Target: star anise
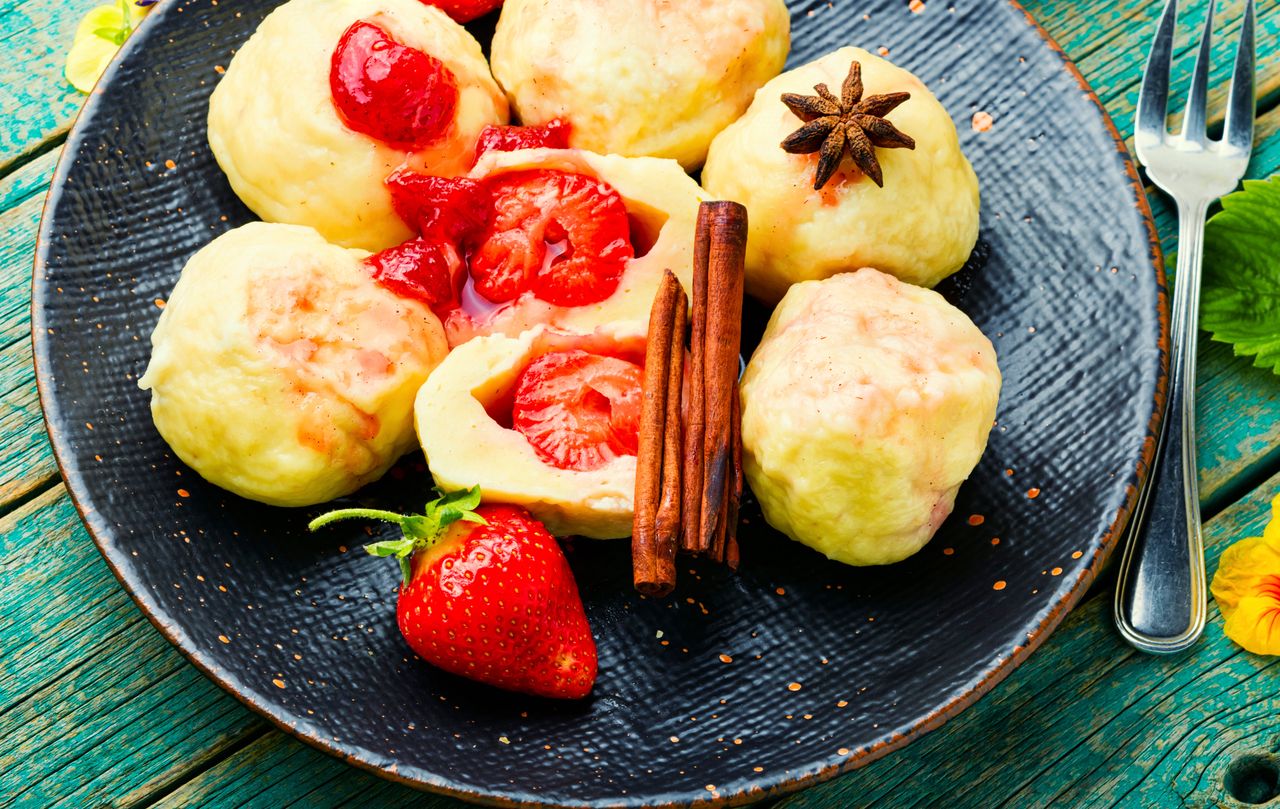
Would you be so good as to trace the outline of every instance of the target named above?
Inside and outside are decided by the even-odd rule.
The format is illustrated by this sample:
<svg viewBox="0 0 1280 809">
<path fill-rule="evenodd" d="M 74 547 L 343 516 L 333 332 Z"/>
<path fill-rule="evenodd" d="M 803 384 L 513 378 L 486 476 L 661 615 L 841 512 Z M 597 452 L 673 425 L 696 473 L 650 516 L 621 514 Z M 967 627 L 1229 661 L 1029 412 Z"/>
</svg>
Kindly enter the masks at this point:
<svg viewBox="0 0 1280 809">
<path fill-rule="evenodd" d="M 819 156 L 813 189 L 821 189 L 836 171 L 846 150 L 861 171 L 883 188 L 882 170 L 875 154 L 875 147 L 915 149 L 915 141 L 882 117 L 911 96 L 906 92 L 873 95 L 864 99 L 860 63 L 854 60 L 843 84 L 841 97 L 837 98 L 824 83 L 815 86 L 817 97 L 786 93 L 780 97 L 790 110 L 806 123 L 782 141 L 781 146 L 787 152 L 797 154 L 818 152 Z"/>
</svg>

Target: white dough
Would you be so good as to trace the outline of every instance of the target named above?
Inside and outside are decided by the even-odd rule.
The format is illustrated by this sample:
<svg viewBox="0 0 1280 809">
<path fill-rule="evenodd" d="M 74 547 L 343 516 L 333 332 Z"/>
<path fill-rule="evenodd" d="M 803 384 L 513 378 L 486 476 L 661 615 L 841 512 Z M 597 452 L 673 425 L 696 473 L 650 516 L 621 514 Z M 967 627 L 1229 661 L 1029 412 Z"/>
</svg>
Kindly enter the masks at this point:
<svg viewBox="0 0 1280 809">
<path fill-rule="evenodd" d="M 854 565 L 888 564 L 906 558 L 925 545 L 952 509 L 956 493 L 983 454 L 995 415 L 1002 380 L 991 343 L 966 316 L 933 291 L 905 284 L 876 270 L 866 269 L 793 285 L 772 316 L 761 343 L 748 364 L 741 383 L 744 471 L 770 525 L 835 560 Z"/>
<path fill-rule="evenodd" d="M 487 409 L 509 396 L 527 365 L 546 353 L 575 349 L 633 353 L 643 358 L 646 324 L 634 322 L 614 324 L 590 334 L 575 334 L 538 327 L 515 337 L 496 335 L 478 338 L 454 350 L 424 384 L 417 396 L 415 415 L 418 435 L 432 475 L 439 486 L 447 491 L 480 485 L 484 500 L 523 505 L 555 535 L 579 535 L 596 538 L 617 538 L 631 535 L 636 465 L 635 456 L 620 456 L 590 471 L 561 469 L 540 459 L 524 435 L 495 421 Z"/>
<path fill-rule="evenodd" d="M 559 116 L 572 124 L 571 145 L 597 152 L 674 158 L 691 171 L 702 164 L 713 136 L 743 113 L 756 89 L 782 69 L 789 49 L 789 14 L 782 0 L 717 0 L 713 3 L 664 0 L 505 0 L 492 45 L 492 69 L 523 121 L 538 124 Z"/>
<path fill-rule="evenodd" d="M 139 386 L 150 391 L 153 422 L 175 453 L 205 479 L 244 497 L 275 505 L 298 506 L 320 503 L 351 492 L 382 475 L 395 460 L 414 445 L 412 409 L 416 391 L 448 350 L 437 316 L 419 302 L 399 297 L 375 282 L 361 261 L 368 253 L 327 244 L 312 228 L 253 222 L 220 236 L 189 259 L 152 335 L 152 357 Z"/>
<path fill-rule="evenodd" d="M 977 241 L 979 222 L 979 190 L 976 176 L 960 148 L 955 126 L 945 109 L 916 76 L 863 49 L 847 47 L 777 77 L 760 89 L 746 115 L 720 133 L 712 144 L 702 176 L 704 188 L 717 197 L 739 201 L 748 208 L 750 229 L 746 265 L 747 291 L 769 303 L 779 300 L 791 284 L 870 266 L 910 283 L 931 287 L 963 266 Z M 916 149 L 876 148 L 876 154 L 883 171 L 884 188 L 863 176 L 848 157 L 820 192 L 813 189 L 817 154 L 786 154 L 778 144 L 803 124 L 779 99 L 785 92 L 814 95 L 813 85 L 825 82 L 837 95 L 854 59 L 860 62 L 866 95 L 908 91 L 912 97 L 887 114 L 885 118 L 916 141 Z"/>
<path fill-rule="evenodd" d="M 475 140 L 484 125 L 507 122 L 507 102 L 491 76 L 477 40 L 438 9 L 415 0 L 291 0 L 270 13 L 250 39 L 238 50 L 210 99 L 208 134 L 212 150 L 238 196 L 263 220 L 308 225 L 336 244 L 376 251 L 400 243 L 413 234 L 394 212 L 383 179 L 402 164 L 439 177 L 466 173 L 473 157 Z M 332 54 L 343 32 L 358 20 L 380 25 L 398 41 L 440 59 L 455 75 L 460 95 L 454 123 L 438 145 L 408 153 L 345 126 L 334 107 L 329 80 Z"/>
</svg>

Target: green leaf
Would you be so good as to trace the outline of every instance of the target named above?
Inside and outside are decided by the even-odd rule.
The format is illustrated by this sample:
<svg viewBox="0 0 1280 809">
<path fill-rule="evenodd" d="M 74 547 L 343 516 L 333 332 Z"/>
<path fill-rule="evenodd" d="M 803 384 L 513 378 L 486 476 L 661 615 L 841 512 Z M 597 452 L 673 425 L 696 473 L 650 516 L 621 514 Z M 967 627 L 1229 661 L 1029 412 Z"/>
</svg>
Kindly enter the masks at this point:
<svg viewBox="0 0 1280 809">
<path fill-rule="evenodd" d="M 407 537 L 402 539 L 381 541 L 364 546 L 366 551 L 372 555 L 381 557 L 396 556 L 406 556 L 412 553 L 414 549 L 415 541 Z"/>
<path fill-rule="evenodd" d="M 1267 180 L 1245 180 L 1244 189 L 1222 198 L 1222 210 L 1207 222 L 1205 237 L 1205 254 L 1200 323 L 1215 341 L 1231 344 L 1236 356 L 1252 356 L 1254 364 L 1280 375 L 1280 174 Z"/>
</svg>

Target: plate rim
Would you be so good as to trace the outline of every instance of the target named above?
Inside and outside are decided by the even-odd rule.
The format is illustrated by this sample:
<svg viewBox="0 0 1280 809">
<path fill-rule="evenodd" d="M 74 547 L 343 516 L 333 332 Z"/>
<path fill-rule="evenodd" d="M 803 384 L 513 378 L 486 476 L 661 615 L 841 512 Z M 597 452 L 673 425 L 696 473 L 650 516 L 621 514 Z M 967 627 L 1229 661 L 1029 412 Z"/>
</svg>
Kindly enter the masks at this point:
<svg viewBox="0 0 1280 809">
<path fill-rule="evenodd" d="M 1138 212 L 1147 232 L 1149 261 L 1156 276 L 1157 339 L 1158 369 L 1145 438 L 1122 505 L 1097 542 L 1097 549 L 1071 589 L 1050 606 L 1041 623 L 969 689 L 932 711 L 905 731 L 808 774 L 790 778 L 765 776 L 751 786 L 733 793 L 644 804 L 652 809 L 675 809 L 688 806 L 733 807 L 780 797 L 832 780 L 886 756 L 939 727 L 981 699 L 1040 647 L 1089 589 L 1119 543 L 1133 513 L 1138 494 L 1149 474 L 1164 419 L 1168 393 L 1170 350 L 1169 305 L 1165 263 L 1152 211 L 1133 157 L 1106 107 L 1073 61 L 1051 35 L 1018 0 L 998 0 L 1022 15 L 1026 23 L 1055 55 L 1097 112 L 1119 155 Z M 51 416 L 59 413 L 49 372 L 44 371 L 48 331 L 39 293 L 43 289 L 52 221 L 48 215 L 60 197 L 82 136 L 82 121 L 95 114 L 103 96 L 98 88 L 113 78 L 123 58 L 146 38 L 132 36 L 117 53 L 78 112 L 64 142 L 43 203 L 35 245 L 30 306 L 32 358 L 42 418 L 61 480 L 81 521 L 117 582 L 157 631 L 199 672 L 275 728 L 310 746 L 371 774 L 409 787 L 481 805 L 516 808 L 552 806 L 592 809 L 602 806 L 637 806 L 627 800 L 548 804 L 531 793 L 521 800 L 467 788 L 439 779 L 411 778 L 398 772 L 396 762 L 385 767 L 352 751 L 289 723 L 268 704 L 259 704 L 237 679 L 201 656 L 205 653 L 147 596 L 145 587 L 135 587 L 126 579 L 127 558 L 117 558 L 108 529 L 81 501 L 78 462 Z M 136 31 L 148 31 L 177 4 L 164 3 L 140 23 Z"/>
</svg>

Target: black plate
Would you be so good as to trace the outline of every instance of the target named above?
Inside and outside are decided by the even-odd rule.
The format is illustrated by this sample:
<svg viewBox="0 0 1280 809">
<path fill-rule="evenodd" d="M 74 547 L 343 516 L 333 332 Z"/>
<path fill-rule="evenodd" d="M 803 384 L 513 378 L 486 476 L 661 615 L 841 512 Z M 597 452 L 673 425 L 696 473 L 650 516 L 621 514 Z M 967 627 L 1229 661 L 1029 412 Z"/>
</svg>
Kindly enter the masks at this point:
<svg viewBox="0 0 1280 809">
<path fill-rule="evenodd" d="M 1000 1 L 931 2 L 917 15 L 901 0 L 868 0 L 857 12 L 819 0 L 793 2 L 793 66 L 847 43 L 882 48 L 929 83 L 952 113 L 982 182 L 984 263 L 948 291 L 994 341 L 1006 380 L 990 447 L 938 537 L 912 560 L 882 570 L 846 568 L 781 539 L 748 507 L 739 576 L 682 564 L 680 587 L 667 601 L 642 600 L 630 589 L 627 543 L 573 542 L 569 551 L 599 644 L 601 669 L 592 699 L 569 706 L 503 694 L 443 674 L 412 658 L 394 623 L 395 566 L 360 553 L 361 528 L 305 535 L 308 514 L 251 504 L 212 487 L 174 460 L 150 423 L 148 397 L 135 386 L 148 358 L 150 332 L 185 259 L 217 234 L 252 218 L 231 192 L 205 144 L 205 105 L 222 66 L 275 2 L 169 1 L 148 19 L 88 103 L 66 146 L 46 208 L 35 272 L 33 330 L 42 402 L 62 473 L 87 525 L 113 570 L 150 619 L 204 672 L 285 730 L 387 777 L 489 803 L 641 806 L 754 800 L 835 776 L 909 741 L 972 703 L 1030 654 L 1082 593 L 1114 544 L 1146 466 L 1164 387 L 1165 335 L 1161 264 L 1142 190 L 1114 129 L 1078 73 L 1022 10 Z M 428 483 L 418 455 L 360 497 L 390 507 L 420 506 Z M 995 118 L 985 134 L 969 125 L 978 110 Z"/>
</svg>

